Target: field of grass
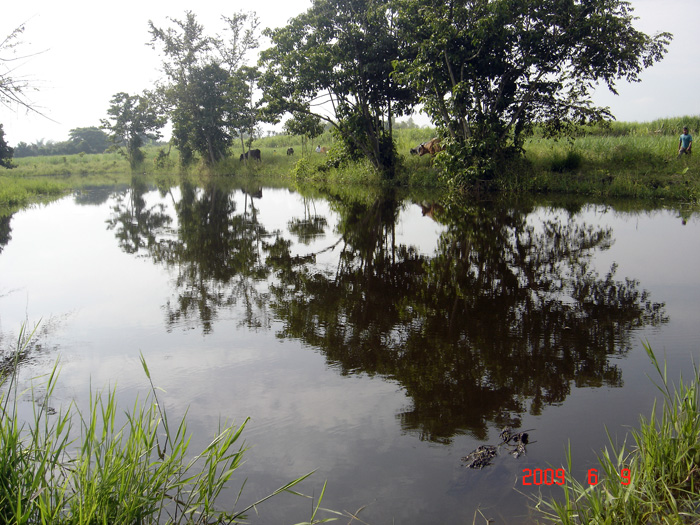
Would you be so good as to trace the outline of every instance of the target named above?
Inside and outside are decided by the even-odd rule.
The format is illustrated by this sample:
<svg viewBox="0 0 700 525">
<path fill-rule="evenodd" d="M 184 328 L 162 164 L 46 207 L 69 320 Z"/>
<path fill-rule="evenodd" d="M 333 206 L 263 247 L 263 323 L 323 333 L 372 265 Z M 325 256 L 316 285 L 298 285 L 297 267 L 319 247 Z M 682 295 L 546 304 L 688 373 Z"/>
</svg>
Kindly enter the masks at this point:
<svg viewBox="0 0 700 525">
<path fill-rule="evenodd" d="M 531 163 L 535 175 L 528 181 L 530 191 L 572 193 L 613 197 L 658 198 L 691 201 L 700 200 L 700 158 L 695 154 L 678 158 L 677 151 L 678 137 L 653 133 L 639 133 L 624 135 L 601 135 L 595 134 L 579 137 L 572 141 L 556 141 L 551 139 L 533 138 L 526 145 L 526 157 Z"/>
<path fill-rule="evenodd" d="M 557 140 L 544 138 L 537 133 L 525 143 L 527 165 L 521 174 L 505 173 L 496 177 L 494 186 L 504 191 L 581 194 L 599 197 L 624 197 L 698 202 L 700 198 L 700 159 L 697 154 L 677 159 L 678 137 L 683 126 L 690 126 L 691 133 L 700 134 L 700 117 L 684 117 L 644 123 L 613 122 L 605 126 L 588 127 L 577 138 Z M 243 177 L 292 183 L 347 184 L 380 184 L 380 177 L 366 161 L 334 168 L 333 137 L 327 132 L 304 145 L 300 137 L 279 135 L 257 139 L 252 146 L 261 150 L 262 162 L 240 162 L 241 144 L 234 144 L 230 158 L 211 168 L 198 162 L 183 170 L 179 166 L 177 149 L 172 149 L 167 156 L 164 149 L 153 147 L 143 149 L 146 158 L 138 171 L 148 176 L 177 178 L 182 175 L 196 177 Z M 16 169 L 0 171 L 0 207 L 20 206 L 37 199 L 53 198 L 73 189 L 94 185 L 128 181 L 131 171 L 125 158 L 117 153 L 110 154 L 15 158 Z M 402 155 L 395 184 L 415 188 L 432 188 L 441 186 L 439 173 L 428 156 L 410 156 L 409 149 L 436 136 L 435 130 L 428 128 L 395 129 L 397 151 Z M 316 145 L 329 148 L 328 155 L 315 153 Z M 294 149 L 294 155 L 286 155 L 289 147 Z"/>
</svg>

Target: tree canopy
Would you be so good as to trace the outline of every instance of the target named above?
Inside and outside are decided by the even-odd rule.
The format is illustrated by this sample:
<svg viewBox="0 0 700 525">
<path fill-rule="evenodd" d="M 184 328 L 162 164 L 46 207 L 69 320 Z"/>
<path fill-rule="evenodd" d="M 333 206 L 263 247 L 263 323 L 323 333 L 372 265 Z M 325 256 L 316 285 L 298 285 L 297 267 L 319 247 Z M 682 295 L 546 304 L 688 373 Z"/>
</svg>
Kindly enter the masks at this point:
<svg viewBox="0 0 700 525">
<path fill-rule="evenodd" d="M 415 101 L 412 90 L 398 84 L 392 75 L 394 61 L 399 58 L 399 48 L 388 0 L 316 0 L 308 11 L 292 19 L 286 27 L 265 32 L 272 42 L 272 46 L 261 53 L 261 61 L 264 71 L 260 84 L 264 92 L 268 111 L 274 114 L 292 113 L 314 115 L 333 125 L 348 151 L 368 158 L 375 167 L 391 175 L 395 164 L 396 158 L 390 124 L 392 117 L 410 113 Z"/>
<path fill-rule="evenodd" d="M 124 154 L 128 159 L 132 168 L 136 167 L 143 159 L 143 154 L 140 149 L 147 137 L 154 140 L 161 136 L 159 130 L 164 126 L 164 119 L 150 94 L 146 93 L 142 95 L 131 95 L 122 92 L 113 96 L 108 112 L 109 118 L 102 120 L 103 127 L 111 132 L 110 138 L 116 147 L 124 147 Z"/>
<path fill-rule="evenodd" d="M 517 155 L 536 124 L 544 126 L 545 133 L 558 134 L 572 126 L 611 117 L 609 109 L 594 107 L 591 98 L 594 87 L 602 83 L 614 92 L 617 80 L 637 82 L 642 71 L 662 58 L 672 37 L 668 32 L 649 36 L 633 28 L 633 11 L 629 2 L 618 0 L 457 0 L 395 0 L 397 21 L 403 41 L 414 43 L 396 64 L 402 80 L 419 94 L 424 109 L 448 144 L 442 163 L 449 173 L 482 177 L 498 161 Z"/>
<path fill-rule="evenodd" d="M 245 65 L 246 55 L 258 45 L 257 34 L 258 20 L 254 13 L 239 12 L 230 17 L 221 17 L 227 26 L 225 36 L 208 36 L 192 11 L 186 11 L 184 20 L 170 19 L 171 27 L 160 28 L 149 22 L 152 47 L 160 46 L 164 55 L 163 68 L 167 81 L 159 88 L 173 125 L 173 140 L 180 150 L 181 163 L 187 164 L 193 160 L 194 153 L 200 154 L 207 164 L 212 164 L 225 158 L 235 136 L 254 129 L 257 117 L 252 100 L 254 83 L 257 76 L 256 70 Z"/>
<path fill-rule="evenodd" d="M 69 133 L 69 141 L 73 144 L 79 152 L 92 153 L 103 153 L 109 146 L 109 137 L 103 130 L 94 126 L 89 127 L 83 127 L 71 129 Z"/>
</svg>

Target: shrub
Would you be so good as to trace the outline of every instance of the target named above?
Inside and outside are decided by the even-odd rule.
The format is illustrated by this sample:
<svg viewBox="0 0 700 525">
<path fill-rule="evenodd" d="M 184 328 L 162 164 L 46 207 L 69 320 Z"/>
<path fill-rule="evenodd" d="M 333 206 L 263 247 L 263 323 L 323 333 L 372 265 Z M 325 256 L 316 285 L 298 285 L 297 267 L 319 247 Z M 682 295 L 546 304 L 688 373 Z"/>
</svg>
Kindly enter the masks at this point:
<svg viewBox="0 0 700 525">
<path fill-rule="evenodd" d="M 584 157 L 578 152 L 574 150 L 570 150 L 564 155 L 558 154 L 552 159 L 551 166 L 551 171 L 561 173 L 574 171 L 580 168 Z"/>
</svg>

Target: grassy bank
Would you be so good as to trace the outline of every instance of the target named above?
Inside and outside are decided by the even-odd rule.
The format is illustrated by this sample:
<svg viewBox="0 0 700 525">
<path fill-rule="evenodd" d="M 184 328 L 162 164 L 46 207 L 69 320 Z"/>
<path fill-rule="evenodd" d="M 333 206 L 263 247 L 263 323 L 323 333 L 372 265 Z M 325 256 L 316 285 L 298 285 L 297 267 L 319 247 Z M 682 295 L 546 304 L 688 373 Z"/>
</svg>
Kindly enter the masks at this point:
<svg viewBox="0 0 700 525">
<path fill-rule="evenodd" d="M 52 396 L 58 377 L 55 367 L 36 395 L 30 390 L 32 410 L 27 422 L 20 419 L 20 404 L 26 407 L 26 400 L 17 383 L 17 369 L 22 360 L 31 352 L 32 336 L 21 331 L 15 352 L 4 356 L 0 376 L 0 522 L 10 524 L 88 524 L 237 523 L 249 512 L 264 501 L 282 492 L 288 492 L 309 475 L 304 476 L 285 484 L 271 494 L 255 502 L 238 505 L 243 498 L 229 498 L 226 511 L 217 502 L 241 464 L 245 451 L 240 439 L 245 426 L 222 424 L 203 451 L 192 451 L 186 420 L 170 421 L 152 383 L 150 372 L 143 358 L 141 362 L 152 393 L 124 414 L 118 407 L 115 391 L 91 393 L 88 410 L 82 413 L 73 405 L 53 408 Z"/>
<path fill-rule="evenodd" d="M 82 155 L 44 157 L 26 157 L 14 159 L 15 169 L 0 169 L 0 207 L 20 207 L 32 202 L 56 198 L 72 190 L 92 186 L 109 185 L 128 182 L 131 176 L 127 160 L 116 154 Z"/>
<path fill-rule="evenodd" d="M 644 123 L 616 123 L 586 129 L 574 140 L 552 140 L 536 135 L 525 144 L 525 165 L 518 168 L 518 173 L 503 173 L 490 185 L 502 191 L 574 194 L 607 198 L 664 199 L 687 202 L 699 202 L 700 195 L 700 153 L 677 159 L 677 145 L 681 127 L 688 124 L 692 133 L 700 133 L 700 117 L 685 117 Z M 147 158 L 137 171 L 143 174 L 176 179 L 183 175 L 198 178 L 212 176 L 223 177 L 238 176 L 293 183 L 316 183 L 332 185 L 382 183 L 381 178 L 366 161 L 335 168 L 332 135 L 326 133 L 303 146 L 300 137 L 278 135 L 256 140 L 253 147 L 261 150 L 262 162 L 239 162 L 240 144 L 233 145 L 231 157 L 211 168 L 197 163 L 183 170 L 179 166 L 177 150 L 173 149 L 166 155 L 164 150 L 155 147 L 143 149 Z M 22 205 L 36 198 L 48 198 L 85 186 L 128 181 L 131 171 L 124 157 L 114 154 L 18 158 L 14 170 L 0 170 L 0 206 Z M 411 148 L 435 136 L 435 130 L 428 128 L 395 129 L 397 149 L 401 156 L 398 174 L 392 183 L 415 188 L 441 187 L 440 177 L 429 156 L 419 157 L 408 154 Z M 329 154 L 314 153 L 316 145 L 329 148 Z M 294 148 L 294 155 L 287 155 L 287 148 Z"/>
<path fill-rule="evenodd" d="M 658 374 L 659 382 L 658 387 L 662 395 L 662 406 L 659 412 L 655 403 L 648 420 L 642 416 L 639 429 L 631 432 L 633 444 L 618 446 L 611 442 L 599 458 L 600 468 L 583 483 L 567 475 L 571 471 L 571 455 L 568 453 L 563 500 L 538 501 L 537 507 L 549 521 L 566 525 L 595 523 L 600 524 L 655 524 L 659 523 L 694 524 L 700 523 L 700 501 L 697 496 L 700 491 L 700 371 L 694 367 L 691 382 L 681 379 L 675 388 L 671 388 L 665 366 L 663 370 L 648 346 L 647 351 Z"/>
<path fill-rule="evenodd" d="M 526 157 L 532 165 L 533 175 L 527 182 L 530 191 L 568 193 L 613 197 L 662 198 L 674 200 L 697 201 L 700 197 L 700 158 L 696 154 L 677 158 L 677 136 L 654 134 L 623 135 L 590 135 L 578 138 L 571 142 L 546 139 L 532 139 L 526 146 Z"/>
<path fill-rule="evenodd" d="M 589 127 L 573 140 L 546 139 L 537 134 L 525 143 L 526 163 L 519 174 L 503 173 L 492 186 L 504 191 L 573 194 L 610 198 L 665 199 L 676 201 L 693 202 L 700 200 L 700 158 L 698 154 L 677 158 L 678 137 L 684 125 L 690 126 L 691 133 L 700 134 L 700 117 L 685 117 L 644 123 L 612 122 L 605 126 Z M 301 148 L 301 142 L 294 142 L 295 137 L 270 137 L 256 141 L 256 146 L 261 148 L 265 159 L 265 148 L 269 148 L 268 159 L 276 146 L 278 153 L 290 146 L 295 148 L 295 162 L 292 166 L 292 179 L 328 184 L 365 183 L 379 183 L 379 178 L 369 165 L 361 162 L 354 166 L 335 169 L 326 162 L 328 158 L 311 152 L 302 163 L 298 163 L 298 152 Z M 408 150 L 436 135 L 435 130 L 428 128 L 396 129 L 397 150 L 401 155 L 401 166 L 395 182 L 405 186 L 430 188 L 442 186 L 439 175 L 429 156 L 419 157 L 410 155 Z M 314 144 L 327 145 L 332 142 L 328 134 L 314 140 Z M 283 170 L 290 164 L 283 164 L 278 167 Z"/>
</svg>

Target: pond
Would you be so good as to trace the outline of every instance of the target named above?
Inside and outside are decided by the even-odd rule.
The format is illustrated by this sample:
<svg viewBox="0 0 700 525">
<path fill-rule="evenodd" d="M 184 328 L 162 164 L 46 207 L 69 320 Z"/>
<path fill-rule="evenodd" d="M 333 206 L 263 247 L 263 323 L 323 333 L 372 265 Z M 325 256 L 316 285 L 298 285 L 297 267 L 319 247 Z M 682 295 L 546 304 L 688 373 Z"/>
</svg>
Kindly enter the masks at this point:
<svg viewBox="0 0 700 525">
<path fill-rule="evenodd" d="M 0 348 L 10 351 L 22 324 L 41 322 L 34 348 L 20 369 L 24 381 L 49 371 L 58 359 L 61 374 L 53 403 L 85 405 L 90 390 L 114 387 L 124 411 L 150 391 L 138 357 L 144 355 L 171 419 L 186 413 L 195 445 L 204 446 L 223 421 L 245 422 L 246 460 L 223 503 L 232 504 L 245 479 L 240 507 L 313 470 L 298 490 L 317 497 L 328 480 L 322 507 L 355 513 L 368 524 L 483 523 L 533 523 L 532 498 L 539 493 L 561 495 L 559 486 L 529 486 L 524 472 L 562 467 L 571 446 L 573 475 L 584 483 L 588 469 L 597 467 L 596 453 L 612 439 L 621 442 L 642 413 L 648 416 L 657 393 L 645 341 L 668 363 L 671 379 L 700 360 L 700 216 L 693 211 L 632 203 L 592 203 L 568 199 L 455 201 L 388 191 L 298 192 L 284 188 L 182 185 L 158 190 L 137 182 L 126 188 L 98 188 L 18 212 L 0 221 Z M 260 506 L 251 523 L 296 523 L 310 518 L 311 501 L 284 494 Z M 499 445 L 502 428 L 529 433 L 525 450 L 505 444 L 484 468 L 469 468 L 469 454 L 481 445 Z"/>
</svg>

